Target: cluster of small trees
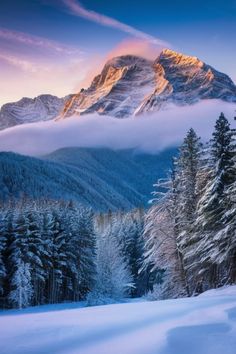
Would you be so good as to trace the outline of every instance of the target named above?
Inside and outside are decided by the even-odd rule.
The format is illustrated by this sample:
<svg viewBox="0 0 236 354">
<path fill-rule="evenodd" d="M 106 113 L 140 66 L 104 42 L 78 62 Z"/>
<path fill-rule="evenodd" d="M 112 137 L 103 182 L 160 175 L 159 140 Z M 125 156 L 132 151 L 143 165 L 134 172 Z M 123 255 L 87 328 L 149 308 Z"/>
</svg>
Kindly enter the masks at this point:
<svg viewBox="0 0 236 354">
<path fill-rule="evenodd" d="M 152 286 L 155 281 L 156 274 L 150 274 L 149 269 L 141 270 L 144 259 L 144 241 L 143 237 L 144 217 L 144 212 L 141 208 L 128 213 L 110 213 L 107 215 L 101 215 L 98 219 L 97 246 L 97 272 L 95 284 L 93 290 L 88 296 L 89 303 L 96 304 L 111 302 L 122 299 L 125 296 L 135 297 L 144 295 Z"/>
<path fill-rule="evenodd" d="M 88 300 L 88 304 L 98 304 L 119 301 L 127 296 L 141 296 L 152 286 L 153 274 L 150 279 L 148 271 L 140 272 L 144 252 L 143 229 L 144 211 L 138 210 L 128 213 L 113 213 L 94 215 L 90 209 L 75 206 L 72 202 L 68 203 L 48 201 L 34 201 L 25 199 L 20 201 L 2 205 L 0 209 L 0 307 L 5 308 L 15 307 L 20 308 L 35 305 L 68 301 Z"/>
<path fill-rule="evenodd" d="M 208 144 L 203 145 L 193 129 L 188 132 L 180 149 L 178 158 L 174 159 L 172 172 L 169 180 L 159 180 L 156 186 L 155 198 L 157 201 L 147 214 L 144 234 L 146 251 L 145 258 L 145 265 L 152 266 L 153 270 L 160 268 L 165 270 L 163 281 L 156 289 L 157 297 L 175 297 L 185 295 L 189 296 L 203 291 L 210 288 L 232 283 L 236 281 L 236 159 L 235 130 L 230 128 L 230 124 L 222 112 L 216 123 L 212 138 Z"/>
<path fill-rule="evenodd" d="M 25 200 L 17 203 L 5 205 L 0 211 L 0 285 L 1 307 L 15 307 L 20 308 L 32 305 L 84 299 L 86 295 L 93 285 L 95 277 L 95 237 L 93 225 L 93 215 L 90 209 L 75 208 L 72 203 L 67 204 L 54 202 L 34 202 Z"/>
</svg>

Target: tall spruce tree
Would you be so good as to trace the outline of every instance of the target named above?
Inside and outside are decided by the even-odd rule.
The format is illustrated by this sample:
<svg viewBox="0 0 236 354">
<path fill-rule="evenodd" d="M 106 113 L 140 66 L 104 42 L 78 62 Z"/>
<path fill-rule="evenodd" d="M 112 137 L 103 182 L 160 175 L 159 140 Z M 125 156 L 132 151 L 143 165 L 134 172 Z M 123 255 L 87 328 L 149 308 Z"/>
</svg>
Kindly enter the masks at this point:
<svg viewBox="0 0 236 354">
<path fill-rule="evenodd" d="M 194 234 L 191 247 L 188 251 L 186 258 L 193 261 L 190 269 L 194 277 L 195 283 L 202 283 L 202 290 L 211 287 L 215 287 L 222 284 L 222 278 L 220 273 L 219 263 L 214 256 L 218 253 L 219 248 L 219 244 L 222 240 L 221 230 L 225 227 L 225 216 L 228 211 L 229 199 L 229 191 L 235 179 L 234 160 L 232 132 L 228 121 L 225 117 L 223 113 L 218 117 L 209 147 L 208 170 L 209 168 L 208 181 L 203 191 L 197 207 L 197 218 L 193 228 Z"/>
<path fill-rule="evenodd" d="M 6 269 L 4 257 L 6 249 L 6 229 L 5 231 L 6 223 L 6 215 L 3 210 L 3 209 L 0 208 L 0 299 L 1 297 L 0 303 L 3 302 L 4 288 L 4 283 L 6 275 Z"/>
</svg>

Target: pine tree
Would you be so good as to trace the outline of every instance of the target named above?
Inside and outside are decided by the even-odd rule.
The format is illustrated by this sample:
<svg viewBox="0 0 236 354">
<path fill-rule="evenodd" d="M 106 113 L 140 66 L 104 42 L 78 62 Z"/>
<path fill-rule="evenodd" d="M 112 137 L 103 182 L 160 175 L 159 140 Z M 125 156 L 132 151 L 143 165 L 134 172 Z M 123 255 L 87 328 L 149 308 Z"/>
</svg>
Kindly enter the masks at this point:
<svg viewBox="0 0 236 354">
<path fill-rule="evenodd" d="M 163 297 L 185 295 L 190 295 L 189 281 L 186 269 L 185 258 L 186 249 L 191 242 L 192 232 L 192 225 L 195 219 L 196 214 L 197 196 L 197 186 L 198 172 L 200 165 L 201 145 L 200 140 L 193 129 L 190 129 L 179 150 L 179 156 L 173 159 L 173 166 L 170 179 L 165 180 L 159 180 L 155 186 L 156 190 L 154 194 L 157 205 L 154 205 L 147 214 L 145 230 L 146 245 L 146 255 L 145 264 L 153 264 L 154 269 L 157 268 L 165 270 L 164 282 L 161 288 Z"/>
<path fill-rule="evenodd" d="M 11 283 L 12 289 L 9 295 L 9 300 L 12 305 L 20 309 L 28 306 L 31 304 L 31 300 L 33 293 L 33 291 L 31 281 L 31 275 L 30 268 L 29 264 L 23 262 L 22 259 L 18 259 L 16 266 L 16 269 L 11 279 Z"/>
<path fill-rule="evenodd" d="M 143 262 L 144 246 L 143 236 L 144 216 L 144 212 L 141 208 L 127 213 L 115 213 L 113 216 L 112 229 L 113 227 L 113 233 L 117 235 L 117 239 L 123 256 L 129 268 L 130 273 L 132 274 L 134 286 L 131 290 L 131 295 L 135 297 L 144 295 L 147 290 L 147 276 L 146 271 L 140 273 L 141 263 Z"/>
<path fill-rule="evenodd" d="M 25 260 L 30 266 L 31 271 L 31 275 L 34 292 L 32 301 L 34 305 L 38 305 L 43 303 L 43 291 L 45 284 L 46 280 L 46 276 L 44 268 L 43 260 L 45 255 L 45 243 L 42 237 L 42 221 L 40 208 L 33 203 L 29 203 L 31 204 L 25 206 L 25 216 L 28 221 L 28 237 L 27 241 L 28 247 L 28 251 L 26 255 Z"/>
<path fill-rule="evenodd" d="M 104 234 L 99 237 L 97 241 L 97 263 L 95 284 L 92 291 L 88 296 L 88 304 L 95 305 L 110 303 L 122 300 L 128 293 L 133 285 L 132 282 L 132 277 L 127 264 L 123 255 L 122 256 L 121 248 L 117 240 L 116 236 L 113 232 L 112 225 L 110 225 L 104 233 Z"/>
<path fill-rule="evenodd" d="M 30 304 L 29 302 L 32 296 L 31 277 L 29 269 L 29 265 L 26 261 L 28 252 L 28 221 L 21 206 L 18 206 L 19 209 L 17 213 L 13 222 L 13 232 L 11 236 L 11 240 L 9 246 L 9 271 L 8 275 L 10 280 L 10 289 L 9 293 L 8 298 L 9 303 L 21 308 Z M 30 296 L 26 302 L 27 297 L 26 293 L 29 286 L 30 292 Z"/>
<path fill-rule="evenodd" d="M 174 298 L 187 295 L 187 291 L 185 281 L 180 255 L 176 239 L 175 228 L 175 219 L 173 218 L 171 200 L 169 195 L 169 197 L 150 208 L 146 216 L 144 233 L 145 245 L 145 251 L 144 268 L 149 267 L 152 273 L 156 270 L 156 282 L 153 284 L 160 284 L 164 283 L 161 289 L 160 298 Z M 163 278 L 163 273 L 164 271 L 165 278 Z"/>
<path fill-rule="evenodd" d="M 218 263 L 215 256 L 219 249 L 219 244 L 223 238 L 221 232 L 224 227 L 225 221 L 225 215 L 228 211 L 229 195 L 229 190 L 235 179 L 232 133 L 229 123 L 222 112 L 216 123 L 209 149 L 208 170 L 209 168 L 208 178 L 208 182 L 202 192 L 202 195 L 198 203 L 197 210 L 197 218 L 193 228 L 194 234 L 192 240 L 192 244 L 188 251 L 186 257 L 192 265 L 190 268 L 196 283 L 202 283 L 203 290 L 209 287 L 215 287 L 221 284 Z M 197 257 L 198 261 L 193 261 Z"/>
<path fill-rule="evenodd" d="M 218 264 L 218 266 L 223 267 L 223 272 L 224 273 L 220 274 L 222 283 L 234 283 L 236 280 L 236 130 L 232 129 L 230 133 L 231 135 L 230 143 L 230 147 L 228 150 L 228 156 L 229 160 L 228 167 L 228 172 L 227 181 L 224 188 L 224 212 L 221 218 L 222 226 L 218 232 L 214 235 L 213 240 L 215 247 L 215 251 L 211 254 L 211 258 L 212 262 Z"/>
<path fill-rule="evenodd" d="M 49 287 L 48 292 L 48 299 L 49 303 L 56 303 L 61 300 L 61 296 L 63 280 L 63 271 L 66 266 L 66 236 L 64 227 L 63 223 L 61 219 L 60 210 L 59 206 L 53 207 L 52 212 L 51 237 L 49 240 L 49 244 L 50 260 L 52 267 L 50 268 L 49 275 L 48 283 Z"/>
<path fill-rule="evenodd" d="M 92 289 L 95 279 L 96 267 L 95 269 L 96 246 L 96 239 L 94 229 L 94 216 L 92 210 L 88 208 L 84 208 L 80 210 L 78 230 L 77 248 L 77 261 L 78 267 L 77 269 L 78 273 L 79 295 L 79 299 L 84 299 L 89 291 Z"/>
<path fill-rule="evenodd" d="M 0 297 L 2 297 L 4 293 L 4 283 L 6 276 L 6 268 L 5 264 L 4 255 L 6 251 L 6 228 L 5 230 L 6 224 L 6 216 L 2 209 L 0 207 Z"/>
<path fill-rule="evenodd" d="M 185 246 L 185 239 L 190 237 L 189 233 L 196 216 L 197 194 L 197 174 L 200 167 L 200 161 L 201 147 L 200 138 L 196 135 L 195 131 L 191 128 L 187 134 L 180 148 L 180 155 L 177 162 L 179 185 L 180 192 L 179 195 L 179 212 L 180 218 L 179 223 L 180 233 L 183 232 L 183 233 L 179 239 L 179 243 L 183 249 Z"/>
</svg>

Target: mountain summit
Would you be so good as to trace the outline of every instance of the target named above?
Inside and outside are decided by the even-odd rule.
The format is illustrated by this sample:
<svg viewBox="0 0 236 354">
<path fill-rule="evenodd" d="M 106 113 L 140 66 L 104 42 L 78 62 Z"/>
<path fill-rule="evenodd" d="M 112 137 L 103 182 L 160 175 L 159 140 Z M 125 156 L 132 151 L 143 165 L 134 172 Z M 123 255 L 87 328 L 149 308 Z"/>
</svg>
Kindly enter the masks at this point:
<svg viewBox="0 0 236 354">
<path fill-rule="evenodd" d="M 74 95 L 67 101 L 62 114 L 63 119 L 72 115 L 78 115 L 95 112 L 122 118 L 138 114 L 144 112 L 160 110 L 169 104 L 182 105 L 192 104 L 204 99 L 219 99 L 230 102 L 236 102 L 236 87 L 232 80 L 226 75 L 217 71 L 213 68 L 197 58 L 178 53 L 169 49 L 164 49 L 156 59 L 152 61 L 136 56 L 127 55 L 114 58 L 108 61 L 99 75 L 94 78 L 90 87 Z"/>
<path fill-rule="evenodd" d="M 153 112 L 163 109 L 169 105 L 189 105 L 205 99 L 218 99 L 236 103 L 236 86 L 228 76 L 219 72 L 196 57 L 181 54 L 169 49 L 164 49 L 154 61 L 148 60 L 141 57 L 130 55 L 121 56 L 108 60 L 100 74 L 94 78 L 89 88 L 80 90 L 80 92 L 65 97 L 61 99 L 50 95 L 41 95 L 34 99 L 24 98 L 18 102 L 5 104 L 0 111 L 0 130 L 15 125 L 38 121 L 54 119 L 63 119 L 75 115 L 94 113 L 122 118 L 133 116 L 146 112 Z"/>
</svg>

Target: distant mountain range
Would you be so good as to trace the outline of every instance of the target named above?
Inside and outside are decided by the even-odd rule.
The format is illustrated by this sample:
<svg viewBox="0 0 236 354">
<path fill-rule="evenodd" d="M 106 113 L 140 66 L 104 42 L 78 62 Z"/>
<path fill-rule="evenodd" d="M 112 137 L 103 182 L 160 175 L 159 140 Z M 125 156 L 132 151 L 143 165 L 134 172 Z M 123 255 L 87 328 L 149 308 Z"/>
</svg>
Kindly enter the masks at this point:
<svg viewBox="0 0 236 354">
<path fill-rule="evenodd" d="M 32 99 L 25 97 L 18 101 L 13 103 L 8 103 L 2 106 L 0 112 L 0 130 L 22 124 L 50 120 L 56 118 L 62 111 L 66 101 L 70 98 L 70 95 L 63 98 L 59 98 L 52 95 L 44 94 Z"/>
<path fill-rule="evenodd" d="M 151 197 L 151 193 L 153 186 L 157 179 L 166 176 L 171 165 L 172 156 L 176 153 L 176 149 L 169 149 L 156 155 L 142 153 L 132 150 L 128 150 L 114 151 L 109 149 L 87 148 L 64 148 L 41 158 L 35 158 L 8 152 L 4 152 L 0 153 L 0 200 L 16 199 L 25 196 L 35 199 L 41 198 L 59 200 L 73 200 L 84 205 L 90 206 L 96 210 L 102 211 L 124 209 L 130 209 L 141 206 L 147 206 L 148 201 Z"/>
<path fill-rule="evenodd" d="M 144 112 L 154 112 L 164 108 L 169 105 L 188 105 L 206 99 L 220 99 L 227 102 L 236 102 L 236 87 L 232 80 L 226 75 L 217 71 L 197 58 L 181 54 L 165 48 L 154 61 L 131 55 L 120 56 L 109 60 L 105 65 L 100 75 L 96 76 L 88 89 L 82 89 L 79 93 L 60 98 L 49 95 L 42 95 L 33 99 L 25 98 L 15 103 L 9 103 L 2 106 L 0 113 L 0 130 L 18 124 L 58 118 L 63 119 L 71 116 L 97 112 L 97 113 L 122 118 L 140 114 Z"/>
</svg>

